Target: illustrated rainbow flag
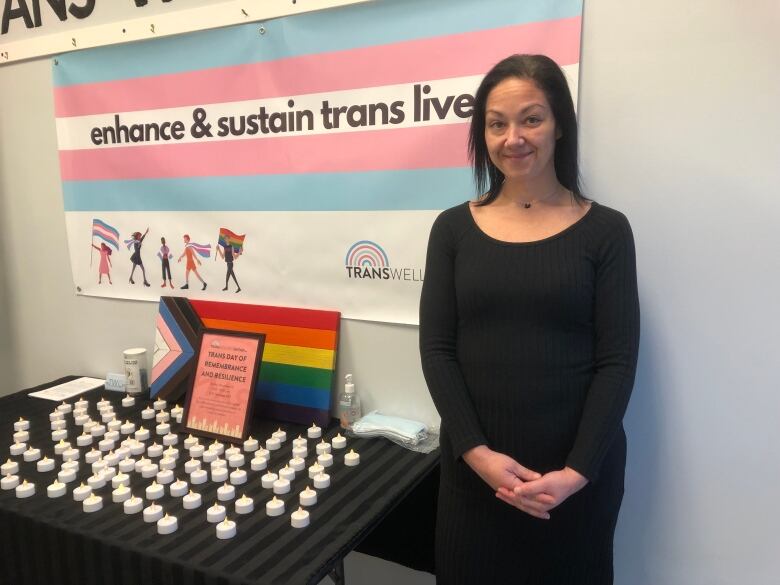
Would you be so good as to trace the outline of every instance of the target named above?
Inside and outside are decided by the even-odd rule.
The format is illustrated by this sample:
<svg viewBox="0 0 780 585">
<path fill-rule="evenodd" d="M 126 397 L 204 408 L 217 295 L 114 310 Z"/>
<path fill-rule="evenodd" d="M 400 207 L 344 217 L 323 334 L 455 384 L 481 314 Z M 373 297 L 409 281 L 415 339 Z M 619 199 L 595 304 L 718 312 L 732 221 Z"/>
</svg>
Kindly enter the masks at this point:
<svg viewBox="0 0 780 585">
<path fill-rule="evenodd" d="M 246 235 L 239 235 L 226 228 L 220 228 L 218 243 L 222 246 L 232 246 L 234 253 L 239 255 L 243 250 L 243 246 Z"/>
<path fill-rule="evenodd" d="M 200 244 L 191 242 L 187 244 L 186 243 L 185 248 L 191 248 L 200 256 L 205 258 L 209 258 L 211 254 L 211 244 Z"/>
<path fill-rule="evenodd" d="M 119 239 L 119 234 L 118 230 L 100 219 L 94 218 L 92 224 L 92 236 L 98 238 L 118 251 Z"/>
<path fill-rule="evenodd" d="M 335 379 L 336 354 L 341 313 L 330 311 L 194 300 L 189 301 L 205 327 L 266 334 L 266 340 L 258 381 L 255 390 L 255 414 L 262 417 L 307 424 L 315 423 L 326 427 L 330 419 L 331 395 Z"/>
</svg>

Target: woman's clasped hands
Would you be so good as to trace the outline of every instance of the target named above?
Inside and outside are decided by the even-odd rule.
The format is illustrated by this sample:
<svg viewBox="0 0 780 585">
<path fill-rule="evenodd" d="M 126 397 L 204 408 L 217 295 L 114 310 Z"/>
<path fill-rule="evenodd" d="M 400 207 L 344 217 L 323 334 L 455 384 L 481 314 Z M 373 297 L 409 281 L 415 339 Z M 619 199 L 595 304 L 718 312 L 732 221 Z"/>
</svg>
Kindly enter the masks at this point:
<svg viewBox="0 0 780 585">
<path fill-rule="evenodd" d="M 463 456 L 464 460 L 496 493 L 496 497 L 536 518 L 549 519 L 551 510 L 559 505 L 572 495 L 587 485 L 588 481 L 583 475 L 569 467 L 541 474 L 523 466 L 509 456 L 492 450 L 485 445 L 481 445 L 466 452 Z"/>
</svg>

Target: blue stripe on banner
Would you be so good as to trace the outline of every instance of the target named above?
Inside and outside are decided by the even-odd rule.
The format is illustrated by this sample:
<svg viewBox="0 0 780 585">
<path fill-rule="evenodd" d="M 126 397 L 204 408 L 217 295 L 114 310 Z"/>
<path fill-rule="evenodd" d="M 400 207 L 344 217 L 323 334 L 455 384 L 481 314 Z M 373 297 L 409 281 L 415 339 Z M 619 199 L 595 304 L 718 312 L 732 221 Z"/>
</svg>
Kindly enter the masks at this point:
<svg viewBox="0 0 780 585">
<path fill-rule="evenodd" d="M 330 405 L 330 391 L 327 390 L 277 383 L 258 382 L 255 388 L 255 399 L 263 400 L 325 410 L 329 409 Z"/>
<path fill-rule="evenodd" d="M 64 207 L 66 212 L 83 211 L 342 211 L 431 210 L 445 209 L 475 196 L 470 167 L 459 168 L 335 173 L 209 177 L 115 181 L 63 181 Z"/>
<path fill-rule="evenodd" d="M 102 47 L 98 50 L 86 50 L 58 56 L 59 66 L 53 66 L 55 86 L 59 86 L 157 75 L 273 60 L 302 55 L 351 49 L 443 35 L 482 30 L 543 20 L 580 16 L 582 9 L 582 0 L 491 0 L 489 11 L 479 2 L 472 0 L 379 0 L 365 4 L 342 7 L 286 17 L 263 23 L 267 31 L 262 37 L 258 32 L 259 23 L 223 28 L 145 42 Z"/>
</svg>

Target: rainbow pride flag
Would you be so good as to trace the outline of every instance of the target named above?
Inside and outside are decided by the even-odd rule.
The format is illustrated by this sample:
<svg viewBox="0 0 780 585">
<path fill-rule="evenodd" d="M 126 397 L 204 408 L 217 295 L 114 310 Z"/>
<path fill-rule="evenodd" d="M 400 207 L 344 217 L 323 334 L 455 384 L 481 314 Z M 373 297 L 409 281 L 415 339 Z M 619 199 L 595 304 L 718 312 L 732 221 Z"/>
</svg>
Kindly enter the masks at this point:
<svg viewBox="0 0 780 585">
<path fill-rule="evenodd" d="M 104 242 L 118 250 L 119 240 L 119 234 L 118 230 L 100 219 L 94 218 L 92 224 L 92 234 L 93 238 L 97 237 Z"/>
<path fill-rule="evenodd" d="M 243 246 L 246 235 L 239 235 L 226 228 L 220 228 L 218 243 L 222 246 L 232 246 L 234 253 L 239 255 L 243 250 Z"/>
<path fill-rule="evenodd" d="M 265 334 L 266 340 L 258 381 L 255 390 L 255 416 L 308 424 L 313 422 L 326 427 L 330 419 L 331 398 L 335 380 L 336 357 L 341 316 L 340 312 L 283 307 L 191 300 L 190 303 L 206 328 L 229 330 Z"/>
</svg>

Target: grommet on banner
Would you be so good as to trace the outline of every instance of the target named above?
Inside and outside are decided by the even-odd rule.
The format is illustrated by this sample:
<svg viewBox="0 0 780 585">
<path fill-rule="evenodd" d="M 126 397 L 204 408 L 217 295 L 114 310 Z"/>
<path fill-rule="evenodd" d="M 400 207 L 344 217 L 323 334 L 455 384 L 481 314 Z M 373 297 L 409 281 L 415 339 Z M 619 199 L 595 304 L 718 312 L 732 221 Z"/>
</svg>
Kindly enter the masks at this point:
<svg viewBox="0 0 780 585">
<path fill-rule="evenodd" d="M 9 58 L 9 55 L 7 51 L 5 52 L 0 53 L 0 57 L 1 57 L 6 60 L 10 59 Z"/>
<path fill-rule="evenodd" d="M 259 30 L 259 34 L 262 35 L 264 35 L 266 31 L 265 27 L 264 26 L 260 26 Z"/>
<path fill-rule="evenodd" d="M 75 48 L 77 46 L 76 39 L 74 38 L 72 38 L 72 44 Z"/>
<path fill-rule="evenodd" d="M 151 24 L 150 29 L 152 33 L 155 33 L 155 25 L 153 24 Z"/>
<path fill-rule="evenodd" d="M 58 59 L 54 59 L 53 61 L 55 66 L 58 66 L 59 62 L 58 63 Z"/>
</svg>

